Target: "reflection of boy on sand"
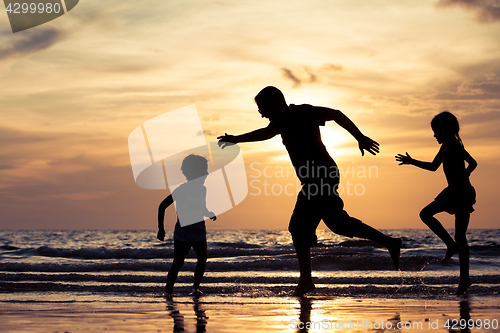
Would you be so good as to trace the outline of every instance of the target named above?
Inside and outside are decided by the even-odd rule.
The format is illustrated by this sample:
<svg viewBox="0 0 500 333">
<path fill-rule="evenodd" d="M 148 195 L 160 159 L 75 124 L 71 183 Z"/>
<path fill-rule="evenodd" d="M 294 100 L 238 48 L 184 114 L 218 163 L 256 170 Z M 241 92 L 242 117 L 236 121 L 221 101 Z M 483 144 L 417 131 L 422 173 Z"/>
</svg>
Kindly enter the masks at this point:
<svg viewBox="0 0 500 333">
<path fill-rule="evenodd" d="M 166 293 L 167 298 L 171 297 L 173 289 L 178 273 L 184 264 L 184 260 L 192 247 L 195 251 L 197 256 L 197 262 L 195 270 L 193 289 L 192 294 L 202 294 L 198 289 L 206 267 L 207 255 L 206 226 L 205 227 L 204 217 L 208 217 L 213 220 L 217 220 L 215 214 L 207 210 L 206 203 L 206 196 L 207 190 L 204 183 L 208 175 L 208 162 L 204 157 L 196 155 L 189 155 L 183 160 L 181 169 L 188 181 L 182 184 L 160 203 L 158 210 L 158 233 L 157 238 L 163 241 L 165 236 L 164 223 L 164 216 L 166 208 L 170 206 L 175 200 L 178 218 L 175 226 L 174 235 L 174 259 L 167 276 Z M 180 223 L 181 219 L 184 225 L 189 224 L 183 227 Z"/>
<path fill-rule="evenodd" d="M 184 319 L 184 315 L 182 315 L 178 308 L 178 304 L 173 301 L 169 301 L 166 308 L 169 314 L 172 318 L 174 323 L 173 332 L 184 332 L 186 327 Z M 206 328 L 209 317 L 206 316 L 206 312 L 202 307 L 199 301 L 199 297 L 195 296 L 193 299 L 193 307 L 196 317 L 196 332 L 206 332 Z"/>
<path fill-rule="evenodd" d="M 310 248 L 317 245 L 316 229 L 321 219 L 335 233 L 350 237 L 354 236 L 369 239 L 380 243 L 388 249 L 396 267 L 399 268 L 399 257 L 401 242 L 400 238 L 392 238 L 381 233 L 375 229 L 348 215 L 343 208 L 344 204 L 337 192 L 338 185 L 340 180 L 336 163 L 329 154 L 321 139 L 319 127 L 325 125 L 326 121 L 332 120 L 352 134 L 358 142 L 360 151 L 364 156 L 364 149 L 374 155 L 379 152 L 378 143 L 363 135 L 350 119 L 345 116 L 341 111 L 323 107 L 316 107 L 309 105 L 287 105 L 281 90 L 270 86 L 263 89 L 255 98 L 261 116 L 270 119 L 270 124 L 266 127 L 244 134 L 235 136 L 226 134 L 219 137 L 219 144 L 223 147 L 229 143 L 236 143 L 268 140 L 279 133 L 302 185 L 302 190 L 298 195 L 296 204 L 290 221 L 289 228 L 298 259 L 300 271 L 300 280 L 293 295 L 300 296 L 315 289 L 311 275 L 311 257 Z"/>
</svg>

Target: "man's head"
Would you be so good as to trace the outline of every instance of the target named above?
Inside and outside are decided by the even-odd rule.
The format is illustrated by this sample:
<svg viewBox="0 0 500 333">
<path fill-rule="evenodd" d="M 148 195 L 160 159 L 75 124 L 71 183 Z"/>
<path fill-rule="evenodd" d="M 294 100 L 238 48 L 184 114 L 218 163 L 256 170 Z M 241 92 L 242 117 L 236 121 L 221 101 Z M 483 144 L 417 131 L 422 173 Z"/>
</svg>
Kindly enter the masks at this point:
<svg viewBox="0 0 500 333">
<path fill-rule="evenodd" d="M 268 86 L 263 89 L 256 95 L 254 99 L 259 108 L 259 113 L 261 113 L 262 117 L 268 118 L 272 118 L 278 115 L 288 107 L 283 94 L 279 89 L 273 86 Z"/>
</svg>

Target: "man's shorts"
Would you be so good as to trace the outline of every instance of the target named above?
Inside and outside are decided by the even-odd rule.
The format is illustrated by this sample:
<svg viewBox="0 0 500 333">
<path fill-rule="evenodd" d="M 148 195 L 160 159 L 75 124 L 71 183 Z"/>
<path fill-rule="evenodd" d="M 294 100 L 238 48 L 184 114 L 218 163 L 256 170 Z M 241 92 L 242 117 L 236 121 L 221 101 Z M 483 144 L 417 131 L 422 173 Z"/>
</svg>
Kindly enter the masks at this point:
<svg viewBox="0 0 500 333">
<path fill-rule="evenodd" d="M 191 242 L 179 240 L 174 239 L 174 255 L 177 255 L 186 256 L 189 252 L 192 246 L 193 250 L 194 249 L 201 246 L 207 247 L 207 242 L 206 238 L 203 239 L 195 242 Z"/>
<path fill-rule="evenodd" d="M 295 247 L 300 246 L 306 246 L 313 247 L 317 246 L 317 240 L 316 231 L 321 219 L 329 229 L 337 234 L 349 237 L 353 237 L 356 229 L 362 222 L 355 218 L 349 216 L 344 209 L 344 203 L 336 191 L 318 191 L 310 184 L 304 184 L 301 191 L 298 195 L 296 204 L 291 217 L 288 230 L 290 231 L 293 241 Z"/>
</svg>

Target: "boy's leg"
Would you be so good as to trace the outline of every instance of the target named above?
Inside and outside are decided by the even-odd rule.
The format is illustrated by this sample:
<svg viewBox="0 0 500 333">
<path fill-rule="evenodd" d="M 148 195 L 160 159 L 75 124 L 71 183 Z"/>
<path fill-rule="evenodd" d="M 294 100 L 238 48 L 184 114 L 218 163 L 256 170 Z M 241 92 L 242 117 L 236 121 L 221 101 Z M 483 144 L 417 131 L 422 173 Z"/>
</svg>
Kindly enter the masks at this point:
<svg viewBox="0 0 500 333">
<path fill-rule="evenodd" d="M 173 290 L 173 287 L 176 281 L 178 274 L 184 263 L 185 255 L 178 254 L 174 254 L 174 259 L 168 273 L 167 278 L 166 289 L 166 293 L 171 294 L 172 294 Z"/>
<path fill-rule="evenodd" d="M 176 281 L 178 274 L 184 263 L 185 258 L 189 252 L 191 246 L 189 242 L 176 240 L 174 238 L 174 259 L 170 268 L 167 276 L 166 293 L 168 294 L 172 294 L 174 285 Z"/>
<path fill-rule="evenodd" d="M 433 216 L 436 214 L 445 210 L 440 204 L 434 201 L 421 210 L 420 215 L 421 220 L 446 244 L 447 250 L 441 262 L 446 262 L 456 253 L 461 249 L 438 220 Z"/>
<path fill-rule="evenodd" d="M 194 278 L 193 289 L 196 290 L 198 289 L 200 284 L 206 268 L 207 256 L 207 246 L 206 239 L 202 240 L 204 241 L 197 242 L 197 243 L 193 245 L 193 248 L 196 253 L 197 257 L 197 262 L 195 270 Z"/>
<path fill-rule="evenodd" d="M 457 210 L 455 217 L 455 239 L 460 248 L 459 252 L 460 272 L 460 280 L 459 285 L 457 289 L 457 294 L 463 294 L 468 287 L 472 284 L 469 273 L 469 249 L 466 237 L 466 233 L 470 219 L 470 214 L 469 212 Z"/>
</svg>

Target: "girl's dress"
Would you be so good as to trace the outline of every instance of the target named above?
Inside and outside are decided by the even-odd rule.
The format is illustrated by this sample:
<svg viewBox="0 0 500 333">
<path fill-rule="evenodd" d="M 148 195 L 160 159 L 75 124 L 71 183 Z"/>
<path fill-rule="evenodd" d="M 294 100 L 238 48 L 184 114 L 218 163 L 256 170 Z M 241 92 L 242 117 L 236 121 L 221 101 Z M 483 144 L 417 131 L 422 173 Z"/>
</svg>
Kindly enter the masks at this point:
<svg viewBox="0 0 500 333">
<path fill-rule="evenodd" d="M 455 214 L 457 209 L 463 209 L 470 213 L 474 211 L 473 205 L 476 203 L 476 191 L 470 182 L 469 177 L 464 177 L 460 178 L 456 176 L 457 173 L 465 170 L 465 148 L 456 140 L 447 145 L 443 144 L 439 152 L 441 155 L 444 171 L 448 182 L 448 186 L 438 194 L 438 196 L 433 200 L 438 203 L 443 207 L 445 211 L 451 214 Z"/>
</svg>

